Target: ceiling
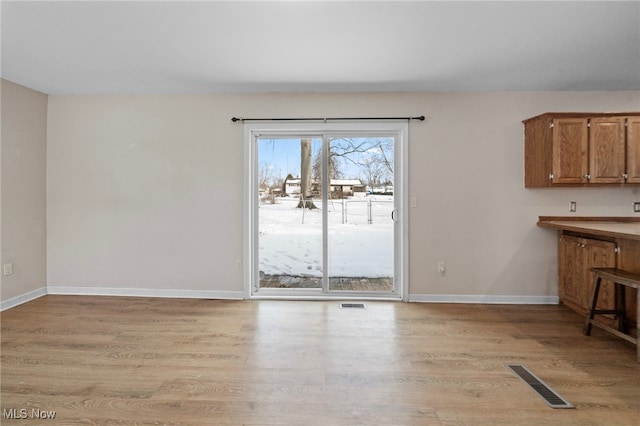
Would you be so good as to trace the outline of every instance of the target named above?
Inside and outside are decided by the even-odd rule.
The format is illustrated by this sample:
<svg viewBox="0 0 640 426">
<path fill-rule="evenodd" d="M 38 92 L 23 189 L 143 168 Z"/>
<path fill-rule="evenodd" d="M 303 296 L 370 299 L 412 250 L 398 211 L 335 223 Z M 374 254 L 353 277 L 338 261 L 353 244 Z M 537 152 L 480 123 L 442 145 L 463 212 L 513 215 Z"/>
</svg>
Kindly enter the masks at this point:
<svg viewBox="0 0 640 426">
<path fill-rule="evenodd" d="M 640 1 L 499 2 L 369 1 L 342 2 L 336 1 L 203 1 L 41 2 L 1 1 L 1 77 L 48 94 L 114 94 L 159 93 L 391 91 L 640 90 Z"/>
</svg>

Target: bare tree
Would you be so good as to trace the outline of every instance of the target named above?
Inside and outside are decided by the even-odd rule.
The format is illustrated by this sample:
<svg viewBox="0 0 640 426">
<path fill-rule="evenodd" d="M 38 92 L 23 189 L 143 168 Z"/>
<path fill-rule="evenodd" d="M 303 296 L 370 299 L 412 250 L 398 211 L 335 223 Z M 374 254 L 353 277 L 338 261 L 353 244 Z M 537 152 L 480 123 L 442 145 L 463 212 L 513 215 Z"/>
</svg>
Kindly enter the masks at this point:
<svg viewBox="0 0 640 426">
<path fill-rule="evenodd" d="M 362 163 L 361 168 L 366 178 L 366 182 L 369 187 L 373 188 L 381 184 L 382 180 L 387 173 L 386 166 L 380 161 L 374 158 L 370 158 L 372 159 L 368 159 Z"/>
<path fill-rule="evenodd" d="M 329 160 L 337 162 L 339 158 L 356 166 L 361 167 L 368 168 L 372 159 L 377 163 L 382 164 L 387 169 L 388 173 L 393 174 L 393 140 L 389 138 L 374 139 L 366 138 L 342 138 L 340 139 L 334 139 L 330 147 Z"/>
<path fill-rule="evenodd" d="M 390 175 L 393 175 L 393 158 L 388 158 L 393 151 L 393 143 L 390 139 L 385 141 L 381 141 L 377 144 L 378 156 L 379 160 L 386 168 Z"/>
<path fill-rule="evenodd" d="M 393 139 L 389 138 L 337 138 L 331 140 L 327 160 L 328 180 L 341 178 L 343 174 L 341 170 L 340 162 L 349 163 L 358 167 L 366 176 L 367 183 L 372 187 L 390 179 L 393 175 Z M 318 153 L 311 165 L 312 150 L 311 145 L 311 139 L 300 139 L 301 151 L 301 198 L 297 208 L 317 208 L 312 200 L 312 178 L 319 182 L 322 176 L 322 154 Z M 349 176 L 350 179 L 357 176 Z"/>
<path fill-rule="evenodd" d="M 343 174 L 340 169 L 339 160 L 339 156 L 333 155 L 330 152 L 327 167 L 329 179 L 338 179 L 342 178 Z M 322 151 L 319 151 L 316 155 L 313 165 L 313 178 L 319 183 L 322 179 Z"/>
<path fill-rule="evenodd" d="M 313 209 L 317 208 L 311 199 L 312 195 L 312 180 L 311 182 L 312 175 L 311 160 L 312 156 L 311 143 L 311 139 L 301 139 L 300 143 L 301 149 L 301 187 L 300 200 L 297 207 L 300 208 L 306 208 Z"/>
<path fill-rule="evenodd" d="M 260 187 L 269 187 L 274 177 L 273 174 L 273 168 L 272 164 L 266 163 L 261 163 L 259 167 L 258 176 L 258 183 Z"/>
</svg>

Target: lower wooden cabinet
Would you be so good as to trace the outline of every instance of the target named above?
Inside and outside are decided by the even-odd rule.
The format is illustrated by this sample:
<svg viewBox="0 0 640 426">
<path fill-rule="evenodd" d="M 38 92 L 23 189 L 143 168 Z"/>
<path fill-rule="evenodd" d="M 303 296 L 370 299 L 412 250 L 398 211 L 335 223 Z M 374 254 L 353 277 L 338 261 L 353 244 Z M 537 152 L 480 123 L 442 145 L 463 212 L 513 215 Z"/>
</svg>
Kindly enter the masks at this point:
<svg viewBox="0 0 640 426">
<path fill-rule="evenodd" d="M 561 235 L 559 239 L 559 293 L 560 301 L 571 309 L 581 314 L 586 314 L 593 287 L 593 275 L 589 269 L 593 267 L 616 267 L 616 243 L 609 241 L 566 235 Z M 614 285 L 610 282 L 603 281 L 599 297 L 598 307 L 602 309 L 612 309 L 614 305 Z"/>
<path fill-rule="evenodd" d="M 640 234 L 637 227 L 640 223 L 640 218 L 630 217 L 558 217 L 540 216 L 538 226 L 554 229 L 558 231 L 559 293 L 560 303 L 580 314 L 586 316 L 595 279 L 589 268 L 596 267 L 615 267 L 636 274 L 640 274 Z M 638 332 L 637 301 L 637 291 L 624 285 L 619 296 L 624 296 L 626 308 L 626 321 L 623 325 L 629 335 L 636 336 Z M 603 281 L 598 304 L 599 309 L 613 309 L 615 305 L 615 290 L 612 282 Z M 596 315 L 597 320 L 611 326 L 618 326 L 620 318 L 610 315 Z M 637 131 L 640 139 L 640 122 Z"/>
</svg>

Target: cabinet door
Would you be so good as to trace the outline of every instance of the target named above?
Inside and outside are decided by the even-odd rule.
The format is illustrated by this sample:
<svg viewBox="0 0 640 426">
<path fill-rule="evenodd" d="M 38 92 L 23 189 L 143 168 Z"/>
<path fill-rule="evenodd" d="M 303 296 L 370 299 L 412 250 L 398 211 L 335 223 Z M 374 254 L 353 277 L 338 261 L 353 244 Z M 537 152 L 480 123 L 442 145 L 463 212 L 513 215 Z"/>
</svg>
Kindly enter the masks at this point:
<svg viewBox="0 0 640 426">
<path fill-rule="evenodd" d="M 626 169 L 627 175 L 626 183 L 640 183 L 640 117 L 629 117 L 627 120 L 627 137 L 626 144 L 627 158 L 626 156 L 627 165 Z"/>
<path fill-rule="evenodd" d="M 589 127 L 589 183 L 623 183 L 625 171 L 625 117 L 602 117 L 590 119 Z"/>
<path fill-rule="evenodd" d="M 584 239 L 584 244 L 586 244 L 586 251 L 588 258 L 586 259 L 585 280 L 583 299 L 585 308 L 588 307 L 593 289 L 594 281 L 594 274 L 588 270 L 593 267 L 616 267 L 616 256 L 615 252 L 616 244 L 612 242 L 589 239 Z M 600 288 L 597 307 L 601 309 L 613 309 L 615 306 L 614 289 L 614 284 L 609 281 L 603 280 Z"/>
<path fill-rule="evenodd" d="M 586 258 L 585 255 L 584 244 L 580 238 L 562 235 L 559 240 L 559 285 L 558 290 L 560 301 L 567 305 L 573 309 L 579 309 L 585 306 L 583 303 L 583 290 L 581 290 L 583 277 L 585 276 L 584 271 Z"/>
<path fill-rule="evenodd" d="M 588 166 L 588 120 L 585 118 L 562 118 L 553 120 L 553 138 L 552 157 L 553 163 L 552 167 L 553 179 L 553 184 L 578 184 L 587 182 Z"/>
</svg>

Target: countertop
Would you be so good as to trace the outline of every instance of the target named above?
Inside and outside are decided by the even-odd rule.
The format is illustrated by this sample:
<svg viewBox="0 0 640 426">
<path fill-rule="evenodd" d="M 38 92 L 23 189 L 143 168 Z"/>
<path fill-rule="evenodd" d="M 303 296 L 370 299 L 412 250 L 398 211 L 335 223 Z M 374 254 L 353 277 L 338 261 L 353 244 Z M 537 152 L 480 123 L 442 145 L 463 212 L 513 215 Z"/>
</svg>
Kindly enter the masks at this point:
<svg viewBox="0 0 640 426">
<path fill-rule="evenodd" d="M 640 240 L 640 217 L 558 217 L 540 216 L 537 225 L 541 227 L 570 231 L 588 234 L 628 239 L 636 240 Z"/>
</svg>

